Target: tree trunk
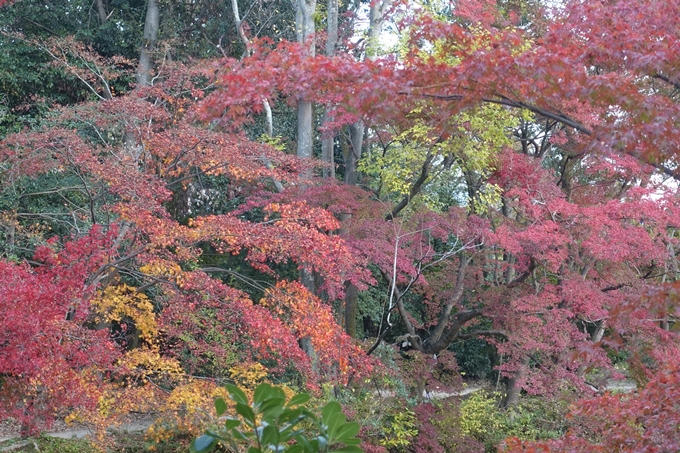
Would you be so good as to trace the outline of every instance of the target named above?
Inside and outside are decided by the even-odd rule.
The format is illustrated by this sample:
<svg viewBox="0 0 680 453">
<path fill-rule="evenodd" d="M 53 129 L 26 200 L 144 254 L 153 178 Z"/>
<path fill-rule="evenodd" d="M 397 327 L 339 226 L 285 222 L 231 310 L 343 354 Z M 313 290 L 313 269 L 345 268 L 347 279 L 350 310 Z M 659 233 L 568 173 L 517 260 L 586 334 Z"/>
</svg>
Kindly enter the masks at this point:
<svg viewBox="0 0 680 453">
<path fill-rule="evenodd" d="M 322 174 L 323 178 L 335 178 L 334 151 L 335 133 L 322 139 L 321 147 L 322 151 L 322 162 L 327 165 L 323 169 Z M 322 126 L 328 125 L 327 124 L 332 111 L 332 107 L 326 106 L 324 112 L 322 119 Z"/>
<path fill-rule="evenodd" d="M 345 294 L 345 331 L 350 337 L 355 338 L 357 337 L 357 328 L 356 323 L 358 299 L 358 289 L 352 282 L 347 282 Z"/>
<path fill-rule="evenodd" d="M 148 0 L 146 16 L 144 30 L 142 47 L 140 53 L 139 64 L 136 79 L 138 86 L 150 86 L 152 82 L 151 74 L 153 67 L 153 52 L 155 51 L 158 34 L 160 18 L 160 13 L 156 0 Z"/>
<path fill-rule="evenodd" d="M 522 388 L 521 383 L 523 376 L 525 367 L 528 366 L 529 358 L 527 355 L 522 361 L 519 369 L 508 379 L 506 395 L 503 404 L 504 408 L 508 408 L 518 405 Z"/>
<path fill-rule="evenodd" d="M 350 144 L 345 160 L 345 168 L 344 183 L 351 185 L 356 185 L 358 180 L 358 174 L 357 165 L 362 153 L 364 133 L 365 133 L 365 127 L 363 121 L 359 121 L 349 126 Z"/>
<path fill-rule="evenodd" d="M 336 50 L 338 35 L 338 0 L 328 0 L 327 7 L 327 31 L 326 56 L 333 56 Z M 323 178 L 335 178 L 334 155 L 334 148 L 335 134 L 326 136 L 322 141 L 321 147 L 322 149 L 322 161 L 327 165 L 323 170 Z M 332 109 L 330 106 L 326 106 L 322 120 L 322 126 L 327 125 L 331 115 Z"/>
<path fill-rule="evenodd" d="M 297 149 L 297 156 L 302 159 L 311 159 L 313 156 L 313 107 L 311 101 L 301 100 L 298 103 L 298 111 L 297 115 L 298 121 L 298 126 L 297 130 L 298 134 Z"/>
<path fill-rule="evenodd" d="M 313 373 L 317 373 L 319 368 L 318 357 L 315 352 L 314 347 L 309 336 L 306 336 L 299 339 L 299 346 L 307 355 L 310 359 L 312 370 Z M 300 281 L 308 290 L 312 294 L 316 295 L 316 289 L 317 291 L 316 283 L 313 272 L 303 267 L 299 272 Z"/>
<path fill-rule="evenodd" d="M 315 54 L 315 44 L 313 39 L 315 31 L 314 16 L 316 8 L 316 0 L 296 0 L 295 4 L 296 8 L 296 31 L 298 43 L 309 43 L 307 54 L 312 58 Z M 298 99 L 298 126 L 297 149 L 297 156 L 304 159 L 310 159 L 313 155 L 313 107 L 311 102 L 303 99 Z"/>
<path fill-rule="evenodd" d="M 97 8 L 99 18 L 102 24 L 103 24 L 107 21 L 108 17 L 106 13 L 105 5 L 103 0 L 95 0 L 95 1 Z"/>
<path fill-rule="evenodd" d="M 345 182 L 349 184 L 355 185 L 357 181 L 357 165 L 360 158 L 363 146 L 363 139 L 365 131 L 364 121 L 360 119 L 350 127 L 350 139 L 351 145 L 345 161 Z M 390 5 L 392 0 L 379 0 L 372 3 L 369 14 L 368 44 L 366 48 L 366 58 L 372 59 L 376 58 L 379 52 L 379 38 L 384 22 L 384 11 Z"/>
</svg>

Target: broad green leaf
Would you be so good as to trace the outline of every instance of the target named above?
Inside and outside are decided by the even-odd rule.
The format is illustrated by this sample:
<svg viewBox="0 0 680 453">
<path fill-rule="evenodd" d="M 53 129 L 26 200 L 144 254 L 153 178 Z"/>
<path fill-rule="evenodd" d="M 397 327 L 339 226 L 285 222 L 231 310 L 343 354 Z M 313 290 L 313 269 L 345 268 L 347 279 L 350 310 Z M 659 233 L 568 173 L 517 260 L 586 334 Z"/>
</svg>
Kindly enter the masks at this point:
<svg viewBox="0 0 680 453">
<path fill-rule="evenodd" d="M 314 453 L 320 452 L 322 449 L 322 448 L 318 439 L 311 439 L 309 442 L 311 446 L 311 452 Z M 326 444 L 324 444 L 324 450 Z"/>
<path fill-rule="evenodd" d="M 344 445 L 351 446 L 358 445 L 361 443 L 361 439 L 356 437 L 352 437 L 354 438 L 347 438 L 342 440 L 341 443 L 346 444 Z"/>
<path fill-rule="evenodd" d="M 289 423 L 293 423 L 294 420 L 307 418 L 306 417 L 303 411 L 299 409 L 285 409 L 280 415 L 279 413 L 278 420 L 279 424 Z M 296 424 L 299 420 L 295 422 Z"/>
<path fill-rule="evenodd" d="M 304 451 L 308 453 L 316 453 L 317 449 L 310 442 L 305 436 L 300 434 L 301 435 L 296 435 L 295 438 L 297 442 L 297 444 L 304 448 Z"/>
<path fill-rule="evenodd" d="M 225 420 L 224 424 L 225 428 L 229 430 L 238 427 L 241 423 L 239 419 L 233 418 L 230 417 Z"/>
<path fill-rule="evenodd" d="M 341 413 L 341 408 L 340 404 L 334 401 L 331 401 L 324 406 L 322 410 L 322 419 L 323 423 L 327 425 L 330 418 L 333 414 Z"/>
<path fill-rule="evenodd" d="M 223 398 L 219 397 L 216 397 L 214 403 L 217 415 L 218 416 L 222 416 L 225 412 L 227 408 L 227 405 Z"/>
<path fill-rule="evenodd" d="M 355 446 L 347 446 L 342 448 L 334 450 L 330 453 L 362 453 L 364 452 L 362 448 Z"/>
<path fill-rule="evenodd" d="M 328 433 L 331 439 L 335 441 L 338 432 L 340 428 L 344 426 L 346 421 L 346 416 L 341 412 L 337 412 L 339 413 L 334 413 L 328 417 L 326 424 L 328 428 Z"/>
<path fill-rule="evenodd" d="M 272 386 L 266 383 L 262 383 L 255 389 L 253 401 L 255 405 L 259 405 L 264 401 L 270 398 L 274 395 L 274 390 Z"/>
<path fill-rule="evenodd" d="M 248 405 L 248 398 L 242 390 L 236 386 L 232 384 L 228 384 L 225 386 L 234 401 L 238 403 L 244 404 Z"/>
<path fill-rule="evenodd" d="M 245 433 L 237 429 L 232 429 L 231 431 L 231 435 L 238 440 L 243 441 L 249 441 L 251 436 L 253 436 L 252 432 L 247 433 L 248 435 Z"/>
<path fill-rule="evenodd" d="M 279 445 L 279 432 L 276 426 L 272 425 L 268 425 L 263 429 L 262 434 L 261 443 L 265 445 Z"/>
<path fill-rule="evenodd" d="M 317 436 L 315 440 L 318 444 L 318 449 L 320 450 L 324 450 L 327 448 L 328 444 L 328 440 L 326 437 L 322 436 Z"/>
<path fill-rule="evenodd" d="M 205 434 L 192 441 L 190 447 L 190 451 L 197 453 L 208 452 L 213 448 L 216 443 L 216 439 L 209 435 Z"/>
<path fill-rule="evenodd" d="M 289 446 L 286 450 L 285 449 L 286 453 L 305 453 L 306 449 L 305 451 L 304 447 L 298 444 L 297 444 Z"/>
<path fill-rule="evenodd" d="M 273 398 L 264 401 L 259 407 L 259 411 L 265 419 L 270 420 L 277 418 L 283 412 L 284 408 L 285 398 Z"/>
<path fill-rule="evenodd" d="M 349 439 L 353 438 L 359 433 L 360 427 L 358 423 L 354 422 L 349 422 L 338 428 L 334 435 L 334 439 L 338 442 L 345 443 L 345 439 Z"/>
<path fill-rule="evenodd" d="M 237 403 L 235 409 L 237 413 L 243 417 L 246 421 L 250 422 L 251 426 L 255 423 L 255 415 L 252 409 L 249 405 L 241 403 Z"/>
<path fill-rule="evenodd" d="M 307 402 L 311 399 L 311 395 L 304 393 L 300 393 L 302 394 L 297 394 L 292 397 L 286 406 L 290 407 L 306 403 Z"/>
</svg>

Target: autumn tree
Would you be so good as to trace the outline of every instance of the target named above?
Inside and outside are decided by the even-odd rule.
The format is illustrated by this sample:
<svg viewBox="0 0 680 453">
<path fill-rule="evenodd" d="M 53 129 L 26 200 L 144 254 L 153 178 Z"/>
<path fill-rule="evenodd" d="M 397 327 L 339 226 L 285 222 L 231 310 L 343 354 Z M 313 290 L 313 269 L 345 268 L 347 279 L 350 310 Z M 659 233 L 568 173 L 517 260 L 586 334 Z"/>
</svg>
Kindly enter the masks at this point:
<svg viewBox="0 0 680 453">
<path fill-rule="evenodd" d="M 166 61 L 161 75 L 127 96 L 105 96 L 100 86 L 85 89 L 100 101 L 61 110 L 39 127 L 8 136 L 1 145 L 6 204 L 1 221 L 9 247 L 5 268 L 30 287 L 43 284 L 43 274 L 64 266 L 35 245 L 57 236 L 51 250 L 57 256 L 88 240 L 104 241 L 102 259 L 68 282 L 80 282 L 70 297 L 83 302 L 83 315 L 66 316 L 54 327 L 84 330 L 113 351 L 99 367 L 137 383 L 154 379 L 154 368 L 219 379 L 234 360 L 268 363 L 272 373 L 292 372 L 310 386 L 324 380 L 344 383 L 372 366 L 337 324 L 329 305 L 347 296 L 345 312 L 351 314 L 353 293 L 378 282 L 384 286 L 382 317 L 374 348 L 387 339 L 410 351 L 442 362 L 453 343 L 483 337 L 498 353 L 497 367 L 508 383 L 507 405 L 515 403 L 522 390 L 546 395 L 568 386 L 584 392 L 601 384 L 594 378 L 614 373 L 609 352 L 618 348 L 629 354 L 629 368 L 646 390 L 630 398 L 592 400 L 578 410 L 603 436 L 619 425 L 644 427 L 624 434 L 646 445 L 658 437 L 653 417 L 673 411 L 633 414 L 673 383 L 667 365 L 676 358 L 673 308 L 649 301 L 652 287 L 677 280 L 678 173 L 678 31 L 668 18 L 678 17 L 678 2 L 614 0 L 605 2 L 567 2 L 547 11 L 533 3 L 462 1 L 440 11 L 403 3 L 392 5 L 403 18 L 396 24 L 403 34 L 399 53 L 362 58 L 337 49 L 315 54 L 313 2 L 299 2 L 298 42 L 272 40 L 246 31 L 237 3 L 230 13 L 245 53 L 187 67 Z M 345 168 L 346 183 L 314 180 L 312 102 L 325 108 L 323 138 L 348 130 L 355 160 Z M 299 160 L 273 146 L 248 139 L 252 126 L 269 107 L 283 105 L 300 110 Z M 55 65 L 82 83 L 111 78 L 82 73 L 83 66 L 120 69 L 81 46 L 57 55 L 57 40 L 49 40 Z M 10 360 L 2 373 L 36 404 L 7 399 L 10 408 L 46 407 L 40 399 L 62 381 L 33 379 Z M 86 358 L 68 356 L 77 344 L 54 339 L 60 376 L 87 372 Z M 369 50 L 389 2 L 372 2 Z M 605 449 L 622 444 L 594 441 L 575 431 L 564 442 Z M 601 403 L 618 409 L 611 426 L 594 424 Z M 40 293 L 55 320 L 66 300 Z M 303 353 L 298 342 L 303 338 L 318 361 Z M 320 284 L 318 292 L 297 272 Z M 510 448 L 552 448 L 514 444 Z M 365 175 L 357 187 L 357 169 Z"/>
<path fill-rule="evenodd" d="M 411 239 L 405 251 L 396 246 L 403 234 L 385 225 L 377 237 L 375 222 L 369 241 L 386 240 L 371 262 L 395 263 L 402 255 L 413 257 L 410 270 L 398 276 L 403 266 L 382 266 L 396 293 L 416 284 L 427 285 L 428 278 L 416 269 L 429 264 L 448 279 L 449 291 L 435 297 L 438 313 L 433 320 L 416 326 L 407 310 L 399 310 L 412 347 L 430 354 L 440 352 L 463 335 L 487 334 L 509 361 L 501 366 L 520 386 L 540 393 L 548 389 L 538 376 L 545 373 L 582 381 L 583 371 L 592 366 L 608 366 L 603 352 L 591 346 L 602 338 L 609 312 L 616 309 L 617 301 L 638 298 L 674 262 L 675 185 L 665 183 L 664 175 L 673 177 L 677 102 L 673 98 L 672 62 L 678 58 L 671 45 L 677 33 L 665 18 L 675 14 L 675 3 L 567 4 L 547 15 L 536 16 L 530 28 L 513 27 L 513 16 L 462 2 L 451 21 L 424 14 L 411 15 L 409 48 L 402 58 L 387 57 L 358 61 L 346 56 L 303 58 L 304 51 L 293 44 L 264 45 L 245 63 L 219 77 L 222 87 L 204 101 L 202 111 L 206 118 L 224 110 L 227 124 L 238 125 L 245 119 L 240 108 L 277 96 L 306 96 L 320 103 L 330 102 L 349 112 L 361 112 L 376 130 L 385 124 L 402 131 L 400 142 L 436 150 L 421 161 L 422 171 L 407 182 L 403 200 L 386 212 L 390 222 L 433 181 L 433 165 L 452 168 L 464 176 L 447 188 L 463 195 L 457 199 L 468 211 L 451 211 L 447 216 L 466 228 L 443 227 L 451 237 L 473 246 L 455 250 L 435 267 L 438 251 L 431 244 L 433 227 L 412 227 L 411 232 L 426 232 L 417 246 Z M 519 141 L 492 155 L 480 168 L 474 162 L 489 145 L 465 152 L 465 139 L 474 135 L 481 109 L 498 106 L 484 113 L 492 118 L 516 111 L 518 122 L 506 126 Z M 650 32 L 640 34 L 624 25 L 631 17 L 650 17 L 645 23 Z M 238 80 L 259 79 L 261 83 L 237 91 L 229 89 Z M 472 323 L 489 326 L 469 332 L 462 330 Z M 393 142 L 395 135 L 385 134 L 384 144 Z M 620 36 L 614 49 L 608 36 Z M 443 150 L 451 145 L 450 163 Z M 413 254 L 414 247 L 432 252 Z M 563 351 L 583 352 L 576 357 Z M 396 158 L 408 159 L 403 151 Z"/>
<path fill-rule="evenodd" d="M 340 239 L 326 234 L 340 226 L 331 213 L 303 202 L 258 202 L 262 194 L 245 203 L 234 200 L 229 210 L 215 213 L 214 208 L 239 194 L 244 199 L 273 189 L 273 180 L 299 185 L 306 165 L 268 145 L 249 141 L 242 135 L 210 130 L 191 120 L 192 99 L 183 93 L 201 98 L 203 91 L 193 81 L 202 79 L 202 73 L 177 67 L 173 78 L 132 95 L 66 109 L 45 128 L 8 136 L 2 142 L 4 180 L 9 187 L 52 174 L 73 175 L 76 186 L 53 191 L 67 202 L 65 224 L 72 227 L 51 241 L 53 258 L 40 248 L 33 259 L 35 268 L 5 262 L 5 269 L 25 282 L 17 286 L 32 303 L 14 304 L 14 292 L 4 292 L 5 309 L 17 315 L 7 318 L 8 345 L 21 349 L 29 346 L 20 335 L 13 341 L 13 319 L 21 318 L 38 329 L 46 322 L 56 351 L 49 369 L 39 358 L 46 348 L 24 356 L 39 374 L 49 372 L 51 378 L 40 381 L 15 363 L 20 356 L 12 352 L 3 363 L 2 373 L 12 385 L 3 386 L 9 407 L 19 408 L 32 385 L 41 388 L 40 409 L 53 416 L 52 408 L 93 408 L 115 395 L 100 399 L 100 386 L 81 387 L 89 405 L 73 404 L 57 387 L 73 373 L 94 373 L 95 377 L 136 375 L 129 370 L 142 369 L 179 373 L 181 369 L 169 363 L 187 358 L 185 372 L 215 379 L 224 376 L 235 355 L 249 361 L 266 360 L 272 373 L 297 372 L 300 380 L 312 387 L 325 380 L 345 382 L 351 373 L 366 372 L 372 365 L 335 323 L 329 306 L 279 272 L 287 267 L 303 265 L 324 277 L 326 295 L 341 295 L 344 280 L 351 277 L 359 286 L 366 277 Z M 245 263 L 272 281 L 271 287 L 258 285 L 249 293 L 225 283 L 244 276 L 208 256 L 241 256 Z M 173 197 L 174 191 L 184 191 L 192 182 L 219 176 L 228 180 L 227 191 L 217 192 L 195 186 L 188 199 Z M 51 237 L 50 227 L 64 223 L 58 215 L 21 212 L 21 228 L 29 228 L 34 218 L 43 219 L 43 237 Z M 313 369 L 297 341 L 308 337 L 322 365 Z M 95 251 L 76 246 L 99 232 L 110 241 Z M 89 355 L 73 357 L 82 341 L 97 343 L 90 348 L 99 362 L 87 363 Z M 59 274 L 63 264 L 76 263 L 79 275 Z M 35 320 L 35 302 L 53 310 Z M 135 378 L 133 390 L 155 374 L 150 371 Z M 178 203 L 186 203 L 180 217 L 172 217 L 170 209 Z M 27 418 L 36 416 L 38 404 L 25 408 Z M 44 279 L 56 280 L 35 294 Z M 73 342 L 60 339 L 59 335 L 74 335 Z M 69 285 L 70 291 L 55 289 L 58 284 Z M 99 353 L 97 348 L 110 348 L 110 354 Z M 63 237 L 63 253 L 56 239 Z M 42 267 L 37 263 L 51 257 Z M 19 393 L 17 385 L 28 389 Z M 70 334 L 68 328 L 83 335 Z"/>
</svg>

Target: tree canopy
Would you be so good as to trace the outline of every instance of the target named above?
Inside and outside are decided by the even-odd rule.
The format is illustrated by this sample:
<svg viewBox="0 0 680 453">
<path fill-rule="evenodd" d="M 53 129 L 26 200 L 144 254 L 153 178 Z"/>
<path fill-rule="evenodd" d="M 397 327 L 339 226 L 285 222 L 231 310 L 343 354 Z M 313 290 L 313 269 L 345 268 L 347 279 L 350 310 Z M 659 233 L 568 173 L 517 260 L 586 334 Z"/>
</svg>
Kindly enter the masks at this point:
<svg viewBox="0 0 680 453">
<path fill-rule="evenodd" d="M 505 387 L 504 407 L 516 406 L 522 394 L 556 399 L 569 392 L 574 422 L 556 439 L 543 443 L 519 436 L 501 444 L 509 451 L 676 451 L 666 420 L 676 420 L 672 398 L 678 353 L 675 312 L 678 272 L 680 89 L 679 2 L 654 0 L 565 1 L 557 5 L 525 1 L 381 2 L 323 5 L 308 1 L 283 6 L 276 2 L 163 2 L 112 1 L 43 3 L 26 0 L 4 7 L 0 25 L 0 88 L 0 210 L 0 308 L 0 416 L 20 420 L 28 434 L 65 415 L 104 427 L 133 410 L 153 411 L 191 420 L 177 408 L 190 406 L 199 425 L 198 407 L 242 368 L 263 369 L 271 379 L 317 392 L 329 386 L 348 388 L 397 373 L 419 399 L 427 389 L 459 383 L 465 345 L 480 344 L 489 369 Z M 625 376 L 637 382 L 637 393 L 627 396 L 599 395 L 609 379 Z M 378 39 L 387 21 L 393 30 L 394 48 Z M 357 26 L 367 14 L 368 31 Z"/>
</svg>

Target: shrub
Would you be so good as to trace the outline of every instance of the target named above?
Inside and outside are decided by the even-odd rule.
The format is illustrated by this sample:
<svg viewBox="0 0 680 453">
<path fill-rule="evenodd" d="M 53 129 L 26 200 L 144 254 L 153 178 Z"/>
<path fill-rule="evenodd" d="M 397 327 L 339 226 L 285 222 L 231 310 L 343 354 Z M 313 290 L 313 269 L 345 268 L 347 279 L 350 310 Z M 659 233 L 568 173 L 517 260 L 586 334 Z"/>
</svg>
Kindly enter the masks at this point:
<svg viewBox="0 0 680 453">
<path fill-rule="evenodd" d="M 414 409 L 418 422 L 418 436 L 412 444 L 412 452 L 417 453 L 447 453 L 451 452 L 462 453 L 483 453 L 485 449 L 483 444 L 462 432 L 460 424 L 460 401 L 456 398 L 450 398 L 445 400 L 417 405 Z"/>
<path fill-rule="evenodd" d="M 388 422 L 384 427 L 384 431 L 385 437 L 380 442 L 381 445 L 393 451 L 404 451 L 411 443 L 413 439 L 418 433 L 415 414 L 407 408 L 403 409 L 391 415 Z"/>
<path fill-rule="evenodd" d="M 463 434 L 474 438 L 485 443 L 499 432 L 503 426 L 500 412 L 497 407 L 498 394 L 490 394 L 485 391 L 478 391 L 473 393 L 460 404 L 460 427 Z"/>
<path fill-rule="evenodd" d="M 305 393 L 297 394 L 288 399 L 283 389 L 263 383 L 256 388 L 251 402 L 239 387 L 232 385 L 225 386 L 234 403 L 233 408 L 237 415 L 223 417 L 229 407 L 226 401 L 219 397 L 215 399 L 215 409 L 221 423 L 215 430 L 209 430 L 191 443 L 191 452 L 200 453 L 212 451 L 219 443 L 232 451 L 248 451 L 248 453 L 314 453 L 330 451 L 332 453 L 364 453 L 358 446 L 360 439 L 356 437 L 360 428 L 359 423 L 347 421 L 339 403 L 333 401 L 328 403 L 322 408 L 320 417 L 307 408 L 306 404 L 311 398 Z"/>
</svg>

